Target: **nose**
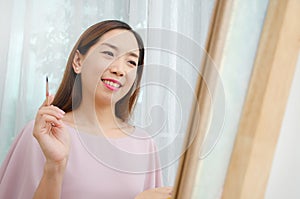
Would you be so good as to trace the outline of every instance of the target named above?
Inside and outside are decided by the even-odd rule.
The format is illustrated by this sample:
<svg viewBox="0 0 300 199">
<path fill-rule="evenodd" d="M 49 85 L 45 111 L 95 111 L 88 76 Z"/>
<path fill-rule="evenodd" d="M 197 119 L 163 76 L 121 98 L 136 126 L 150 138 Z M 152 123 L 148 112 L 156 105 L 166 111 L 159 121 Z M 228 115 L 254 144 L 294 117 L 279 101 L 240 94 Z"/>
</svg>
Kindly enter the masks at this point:
<svg viewBox="0 0 300 199">
<path fill-rule="evenodd" d="M 114 62 L 113 61 L 109 67 L 110 72 L 118 76 L 122 76 L 121 77 L 125 75 L 126 72 L 125 69 L 126 66 L 125 67 L 126 62 L 125 64 L 125 60 L 122 59 L 124 58 L 119 57 L 121 58 L 116 59 Z"/>
</svg>

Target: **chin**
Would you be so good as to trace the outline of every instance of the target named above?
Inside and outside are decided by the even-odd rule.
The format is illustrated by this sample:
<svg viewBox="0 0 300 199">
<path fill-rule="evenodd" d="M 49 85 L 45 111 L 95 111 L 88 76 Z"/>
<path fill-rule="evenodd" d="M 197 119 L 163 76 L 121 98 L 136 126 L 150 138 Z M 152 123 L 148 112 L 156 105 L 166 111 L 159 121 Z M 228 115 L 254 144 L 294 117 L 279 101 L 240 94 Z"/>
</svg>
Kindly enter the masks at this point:
<svg viewBox="0 0 300 199">
<path fill-rule="evenodd" d="M 110 95 L 104 94 L 106 95 L 96 96 L 95 100 L 95 104 L 110 105 L 117 103 L 117 101 L 118 101 L 122 98 L 114 96 L 111 93 Z"/>
</svg>

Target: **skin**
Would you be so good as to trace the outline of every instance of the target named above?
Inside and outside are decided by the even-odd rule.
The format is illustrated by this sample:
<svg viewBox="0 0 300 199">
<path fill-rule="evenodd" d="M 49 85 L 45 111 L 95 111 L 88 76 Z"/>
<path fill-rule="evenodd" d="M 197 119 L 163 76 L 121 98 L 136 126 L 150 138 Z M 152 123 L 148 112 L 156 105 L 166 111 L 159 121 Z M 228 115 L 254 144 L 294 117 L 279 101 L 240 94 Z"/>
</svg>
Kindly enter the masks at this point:
<svg viewBox="0 0 300 199">
<path fill-rule="evenodd" d="M 137 66 L 139 53 L 138 49 L 138 45 L 134 36 L 130 31 L 117 29 L 105 33 L 97 43 L 89 49 L 86 55 L 82 55 L 78 50 L 73 60 L 73 69 L 77 74 L 81 74 L 82 82 L 82 101 L 80 105 L 76 110 L 66 113 L 57 107 L 51 105 L 49 106 L 44 102 L 38 111 L 36 116 L 33 134 L 39 143 L 46 159 L 43 175 L 34 196 L 34 199 L 49 198 L 53 199 L 60 198 L 63 177 L 68 160 L 70 148 L 70 136 L 65 124 L 78 128 L 85 132 L 89 132 L 93 134 L 102 134 L 113 138 L 126 136 L 126 133 L 133 132 L 134 128 L 115 116 L 115 103 L 125 95 L 130 89 L 134 83 L 136 76 Z M 166 198 L 170 197 L 171 187 L 163 187 L 144 191 L 137 196 L 136 199 L 157 198 Z M 119 81 L 123 87 L 113 91 L 106 86 L 102 80 L 104 78 L 109 78 Z M 53 102 L 53 96 L 50 96 L 49 101 Z"/>
<path fill-rule="evenodd" d="M 77 52 L 73 62 L 74 71 L 81 74 L 82 82 L 82 101 L 78 109 L 67 114 L 66 117 L 66 122 L 79 126 L 84 132 L 99 133 L 99 128 L 109 136 L 120 136 L 125 133 L 113 131 L 111 129 L 115 129 L 119 126 L 127 126 L 127 130 L 132 131 L 133 129 L 128 126 L 128 124 L 123 122 L 115 116 L 115 103 L 127 93 L 135 81 L 137 68 L 138 58 L 131 55 L 132 54 L 139 55 L 138 45 L 133 34 L 125 30 L 112 30 L 102 36 L 99 42 L 93 46 L 91 48 L 86 55 L 82 56 L 79 52 Z M 117 91 L 112 91 L 105 86 L 101 80 L 101 79 L 108 78 L 116 80 L 120 82 L 123 86 Z M 105 44 L 108 44 L 118 48 L 114 49 Z"/>
</svg>

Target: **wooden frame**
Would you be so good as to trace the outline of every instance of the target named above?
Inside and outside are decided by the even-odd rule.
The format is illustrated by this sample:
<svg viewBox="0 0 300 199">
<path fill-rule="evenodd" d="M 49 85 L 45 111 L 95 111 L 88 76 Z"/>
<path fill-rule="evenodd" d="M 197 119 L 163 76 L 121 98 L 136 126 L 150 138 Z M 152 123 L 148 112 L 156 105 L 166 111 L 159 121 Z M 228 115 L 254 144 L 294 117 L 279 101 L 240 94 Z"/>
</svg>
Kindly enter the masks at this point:
<svg viewBox="0 0 300 199">
<path fill-rule="evenodd" d="M 224 199 L 242 199 L 264 198 L 264 196 L 282 121 L 300 47 L 300 27 L 297 22 L 300 17 L 300 0 L 270 0 L 266 18 L 255 62 L 247 96 L 244 107 L 234 148 L 229 166 L 222 197 Z M 198 156 L 201 144 L 206 133 L 210 106 L 206 89 L 202 77 L 199 77 L 196 92 L 198 103 L 194 102 L 194 107 L 199 106 L 200 113 L 196 111 L 196 107 L 191 114 L 184 147 L 190 145 L 181 158 L 178 169 L 172 198 L 180 199 L 183 198 L 191 198 L 194 183 L 199 161 Z M 216 63 L 217 67 L 220 64 L 226 35 L 221 35 L 221 32 L 227 32 L 230 15 L 231 7 L 233 0 L 225 1 L 220 0 L 216 3 L 206 47 L 208 53 Z M 204 59 L 202 65 L 204 75 L 209 81 L 213 81 L 210 76 L 207 59 Z M 202 115 L 201 119 L 198 115 Z"/>
<path fill-rule="evenodd" d="M 207 38 L 206 47 L 207 54 L 204 58 L 201 65 L 203 77 L 199 76 L 195 91 L 195 95 L 197 96 L 197 101 L 193 103 L 192 110 L 183 147 L 184 150 L 179 163 L 176 179 L 173 191 L 172 198 L 179 199 L 186 199 L 192 197 L 193 189 L 196 175 L 200 161 L 199 157 L 201 144 L 207 133 L 211 106 L 210 101 L 211 100 L 210 95 L 206 87 L 208 82 L 213 87 L 217 84 L 216 79 L 211 67 L 211 60 L 213 61 L 216 67 L 220 66 L 227 32 L 231 15 L 233 0 L 216 0 L 214 9 Z"/>
<path fill-rule="evenodd" d="M 248 92 L 244 106 L 236 139 L 224 186 L 222 199 L 260 199 L 264 198 L 270 171 L 284 113 L 294 73 L 300 47 L 300 27 L 298 21 L 300 17 L 300 0 L 270 0 L 263 30 L 254 65 L 253 72 L 250 82 Z"/>
</svg>

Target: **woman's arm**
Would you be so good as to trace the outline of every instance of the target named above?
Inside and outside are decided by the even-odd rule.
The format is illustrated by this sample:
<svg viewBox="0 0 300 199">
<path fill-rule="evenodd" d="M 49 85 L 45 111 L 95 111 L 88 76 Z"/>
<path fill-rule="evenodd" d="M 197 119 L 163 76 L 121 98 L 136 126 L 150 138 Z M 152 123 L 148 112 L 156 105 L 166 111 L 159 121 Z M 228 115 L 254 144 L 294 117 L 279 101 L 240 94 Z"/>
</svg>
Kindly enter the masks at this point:
<svg viewBox="0 0 300 199">
<path fill-rule="evenodd" d="M 38 187 L 33 198 L 34 199 L 59 199 L 61 194 L 62 184 L 64 172 L 66 165 L 67 164 L 55 165 L 48 163 L 46 163 L 44 167 L 44 172 Z"/>
<path fill-rule="evenodd" d="M 40 108 L 36 116 L 33 132 L 34 137 L 36 138 L 41 148 L 46 159 L 43 175 L 33 197 L 35 199 L 44 199 L 48 198 L 55 199 L 59 199 L 61 194 L 63 178 L 66 167 L 68 160 L 69 151 L 70 145 L 70 140 L 69 133 L 66 128 L 61 119 L 64 117 L 64 112 L 57 107 L 53 106 L 47 106 L 45 101 L 44 103 Z M 53 99 L 51 96 L 51 102 Z"/>
</svg>

